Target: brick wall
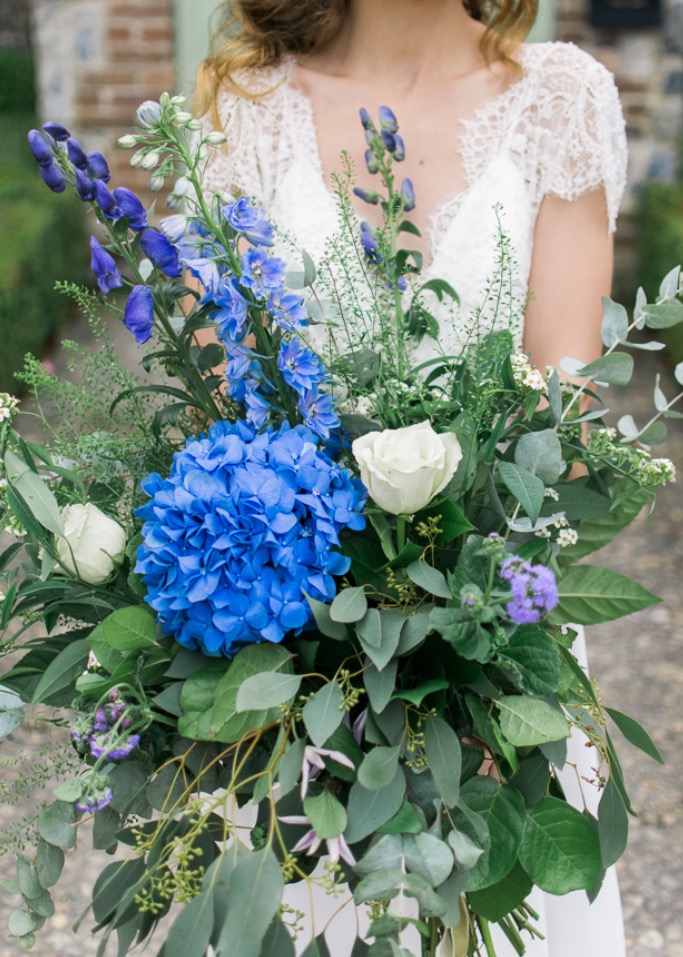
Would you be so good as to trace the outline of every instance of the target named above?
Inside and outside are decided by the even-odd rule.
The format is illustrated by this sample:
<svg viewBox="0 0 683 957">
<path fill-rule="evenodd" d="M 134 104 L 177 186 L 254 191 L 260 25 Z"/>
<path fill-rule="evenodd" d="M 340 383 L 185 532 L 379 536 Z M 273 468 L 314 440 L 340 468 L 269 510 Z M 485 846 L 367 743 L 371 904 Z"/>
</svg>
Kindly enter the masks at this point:
<svg viewBox="0 0 683 957">
<path fill-rule="evenodd" d="M 633 30 L 595 29 L 589 23 L 589 0 L 559 0 L 558 39 L 572 41 L 595 56 L 615 75 L 625 113 L 629 143 L 629 180 L 617 234 L 617 279 L 632 272 L 636 257 L 638 201 L 644 182 L 652 179 L 671 181 L 678 175 L 678 160 L 683 131 L 683 4 L 678 0 L 664 0 L 663 25 L 655 28 Z"/>
</svg>

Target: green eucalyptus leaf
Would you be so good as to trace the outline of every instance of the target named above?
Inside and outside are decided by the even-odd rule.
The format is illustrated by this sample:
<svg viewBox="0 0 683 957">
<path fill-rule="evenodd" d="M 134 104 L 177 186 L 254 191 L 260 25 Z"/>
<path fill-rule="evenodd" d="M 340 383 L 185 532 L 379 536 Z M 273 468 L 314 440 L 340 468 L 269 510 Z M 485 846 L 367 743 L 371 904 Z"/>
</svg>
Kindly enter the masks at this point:
<svg viewBox="0 0 683 957">
<path fill-rule="evenodd" d="M 370 900 L 391 900 L 399 894 L 417 899 L 422 917 L 441 916 L 446 910 L 446 905 L 424 879 L 418 875 L 406 873 L 398 868 L 388 868 L 375 871 L 364 878 L 354 889 L 354 899 L 358 905 Z"/>
<path fill-rule="evenodd" d="M 42 704 L 70 705 L 76 695 L 74 684 L 76 679 L 85 669 L 90 650 L 86 641 L 82 639 L 77 639 L 63 649 L 50 663 L 39 682 L 33 694 L 32 704 L 44 703 Z"/>
<path fill-rule="evenodd" d="M 439 571 L 424 561 L 418 560 L 407 566 L 406 572 L 411 581 L 427 592 L 441 598 L 451 600 L 452 594 L 444 575 Z"/>
<path fill-rule="evenodd" d="M 322 747 L 340 724 L 344 715 L 344 699 L 342 691 L 337 680 L 333 679 L 317 691 L 313 697 L 306 702 L 303 709 L 303 720 L 310 738 L 317 747 Z"/>
<path fill-rule="evenodd" d="M 678 324 L 683 320 L 683 304 L 676 300 L 656 304 L 648 304 L 643 307 L 642 313 L 644 317 L 646 326 L 652 329 L 662 329 L 669 328 Z"/>
<path fill-rule="evenodd" d="M 544 499 L 544 486 L 542 481 L 528 470 L 512 463 L 501 462 L 498 467 L 498 474 L 508 490 L 520 504 L 532 522 L 536 522 L 540 514 Z"/>
<path fill-rule="evenodd" d="M 330 951 L 325 938 L 324 934 L 321 934 L 313 939 L 312 939 L 300 957 L 331 957 Z"/>
<path fill-rule="evenodd" d="M 407 655 L 421 644 L 432 629 L 430 622 L 430 609 L 422 609 L 412 614 L 405 615 L 398 646 L 396 650 L 397 656 Z"/>
<path fill-rule="evenodd" d="M 65 856 L 62 849 L 39 838 L 37 845 L 36 867 L 40 883 L 43 888 L 48 888 L 56 884 L 60 876 L 64 866 Z"/>
<path fill-rule="evenodd" d="M 521 436 L 515 447 L 515 463 L 522 469 L 536 476 L 546 485 L 554 485 L 558 480 L 563 467 L 561 444 L 556 432 L 550 428 L 536 432 L 530 432 Z"/>
<path fill-rule="evenodd" d="M 345 624 L 357 622 L 364 617 L 367 610 L 367 600 L 363 587 L 350 587 L 342 590 L 335 598 L 330 607 L 330 616 L 334 622 Z"/>
<path fill-rule="evenodd" d="M 597 382 L 622 386 L 628 386 L 633 373 L 634 363 L 633 357 L 625 353 L 613 352 L 607 354 L 583 367 L 579 370 L 578 374 L 583 377 L 588 377 Z"/>
<path fill-rule="evenodd" d="M 217 957 L 260 957 L 262 943 L 269 925 L 278 911 L 284 889 L 284 881 L 279 864 L 271 848 L 253 852 L 237 865 L 229 883 L 226 918 L 221 928 L 215 949 Z"/>
<path fill-rule="evenodd" d="M 603 318 L 600 331 L 603 344 L 606 348 L 610 348 L 621 342 L 626 342 L 628 338 L 629 322 L 627 310 L 620 304 L 615 302 L 607 296 L 602 296 Z"/>
<path fill-rule="evenodd" d="M 70 849 L 76 846 L 76 810 L 72 803 L 58 801 L 41 810 L 38 819 L 38 834 L 48 843 L 64 849 Z"/>
<path fill-rule="evenodd" d="M 370 835 L 394 816 L 402 805 L 406 787 L 404 775 L 399 765 L 392 780 L 384 787 L 371 791 L 365 788 L 357 780 L 351 787 L 347 806 L 348 822 L 345 837 L 348 843 L 354 843 Z"/>
<path fill-rule="evenodd" d="M 408 801 L 404 800 L 401 806 L 394 816 L 378 828 L 377 833 L 393 835 L 394 834 L 414 834 L 421 833 L 423 829 L 423 825 L 421 820 L 412 804 Z"/>
<path fill-rule="evenodd" d="M 268 710 L 290 702 L 296 696 L 302 680 L 301 676 L 276 672 L 263 672 L 246 678 L 238 690 L 235 705 L 235 709 L 238 714 L 250 711 Z"/>
<path fill-rule="evenodd" d="M 383 670 L 397 652 L 403 627 L 406 620 L 399 609 L 387 609 L 381 611 L 377 609 L 369 609 L 363 619 L 357 624 L 356 629 L 360 638 L 363 649 L 378 670 Z"/>
<path fill-rule="evenodd" d="M 447 808 L 452 808 L 457 804 L 460 791 L 461 761 L 461 749 L 457 734 L 443 719 L 430 715 L 424 723 L 425 745 L 425 755 L 438 792 Z"/>
<path fill-rule="evenodd" d="M 450 688 L 451 684 L 447 679 L 435 678 L 423 682 L 414 688 L 398 691 L 392 696 L 396 699 L 407 701 L 419 707 L 427 696 Z"/>
<path fill-rule="evenodd" d="M 562 624 L 569 623 L 589 625 L 616 619 L 651 606 L 661 601 L 645 588 L 618 572 L 597 566 L 583 565 L 569 569 L 558 582 L 559 604 L 549 617 L 550 622 Z"/>
<path fill-rule="evenodd" d="M 24 716 L 24 705 L 20 695 L 16 692 L 0 685 L 0 739 L 10 734 L 22 724 Z"/>
<path fill-rule="evenodd" d="M 170 928 L 166 938 L 165 945 L 164 957 L 204 957 L 210 943 L 214 928 L 214 898 L 211 892 L 203 892 L 188 903 L 184 904 Z"/>
<path fill-rule="evenodd" d="M 335 640 L 344 641 L 348 639 L 348 635 L 346 625 L 334 621 L 331 616 L 330 605 L 321 602 L 306 595 L 307 602 L 311 608 L 318 630 L 325 636 Z"/>
<path fill-rule="evenodd" d="M 27 900 L 38 898 L 44 891 L 39 878 L 37 866 L 23 854 L 18 854 L 16 860 L 16 868 L 17 880 L 22 896 Z"/>
<path fill-rule="evenodd" d="M 43 922 L 43 919 L 25 910 L 17 908 L 10 913 L 7 924 L 7 928 L 11 936 L 19 938 L 32 934 L 35 930 L 39 929 Z"/>
<path fill-rule="evenodd" d="M 372 661 L 368 659 L 365 663 L 363 679 L 369 702 L 373 710 L 377 713 L 381 713 L 388 704 L 395 690 L 398 667 L 398 662 L 395 658 L 385 666 L 383 670 L 379 671 Z"/>
<path fill-rule="evenodd" d="M 591 825 L 580 812 L 563 801 L 552 797 L 546 797 L 527 810 L 527 821 L 519 853 L 520 863 L 532 881 L 544 891 L 554 894 L 565 894 L 571 891 L 592 888 L 597 880 L 601 862 L 599 840 Z"/>
<path fill-rule="evenodd" d="M 569 737 L 570 733 L 569 723 L 562 712 L 546 701 L 535 697 L 514 695 L 501 697 L 496 702 L 500 715 L 500 727 L 506 739 L 516 747 L 525 747 L 539 745 Z"/>
<path fill-rule="evenodd" d="M 344 832 L 347 822 L 347 814 L 345 808 L 335 796 L 328 790 L 324 790 L 320 795 L 305 797 L 303 803 L 304 811 L 317 835 L 322 840 L 328 840 L 338 837 Z"/>
<path fill-rule="evenodd" d="M 377 746 L 367 753 L 362 763 L 358 769 L 358 782 L 369 791 L 374 791 L 388 786 L 395 777 L 397 771 L 400 751 L 400 747 L 391 747 Z"/>
<path fill-rule="evenodd" d="M 278 763 L 278 776 L 280 787 L 280 793 L 283 797 L 293 790 L 301 776 L 306 743 L 303 737 L 292 742 Z"/>
<path fill-rule="evenodd" d="M 295 947 L 291 936 L 282 920 L 276 918 L 269 926 L 264 937 L 261 954 L 261 957 L 296 957 Z"/>
</svg>

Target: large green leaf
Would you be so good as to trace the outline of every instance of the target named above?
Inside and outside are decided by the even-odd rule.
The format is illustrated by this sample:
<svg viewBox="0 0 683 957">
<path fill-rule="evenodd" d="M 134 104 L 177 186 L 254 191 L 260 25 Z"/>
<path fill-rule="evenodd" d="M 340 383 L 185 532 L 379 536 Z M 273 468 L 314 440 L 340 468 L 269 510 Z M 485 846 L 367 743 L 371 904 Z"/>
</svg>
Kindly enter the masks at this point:
<svg viewBox="0 0 683 957">
<path fill-rule="evenodd" d="M 363 839 L 373 833 L 396 814 L 402 804 L 406 786 L 404 774 L 400 767 L 397 767 L 395 775 L 391 782 L 383 788 L 371 791 L 365 788 L 357 781 L 351 786 L 347 807 L 349 821 L 345 835 L 347 842 L 353 843 Z"/>
<path fill-rule="evenodd" d="M 333 620 L 330 611 L 330 605 L 316 600 L 307 595 L 305 595 L 313 613 L 317 628 L 325 636 L 336 640 L 345 641 L 348 637 L 346 625 Z"/>
<path fill-rule="evenodd" d="M 291 936 L 284 923 L 281 919 L 276 918 L 269 926 L 264 937 L 262 946 L 261 957 L 295 957 L 295 947 Z"/>
<path fill-rule="evenodd" d="M 541 479 L 527 470 L 513 463 L 501 462 L 498 467 L 498 473 L 502 481 L 513 496 L 521 505 L 525 512 L 534 523 L 538 519 L 544 498 L 544 485 Z"/>
<path fill-rule="evenodd" d="M 447 808 L 453 808 L 457 803 L 460 791 L 461 759 L 460 742 L 456 733 L 447 723 L 440 718 L 430 715 L 424 723 L 425 745 L 425 753 L 428 765 L 432 773 L 437 790 Z"/>
<path fill-rule="evenodd" d="M 101 622 L 101 635 L 108 645 L 115 650 L 123 652 L 138 651 L 149 649 L 156 646 L 156 627 L 154 618 L 149 609 L 139 605 L 119 609 L 113 613 Z"/>
<path fill-rule="evenodd" d="M 550 428 L 536 432 L 530 432 L 521 436 L 515 447 L 515 463 L 522 469 L 535 475 L 546 485 L 553 485 L 558 481 L 562 468 L 562 451 L 561 444 L 556 432 Z"/>
<path fill-rule="evenodd" d="M 389 702 L 395 689 L 398 666 L 398 661 L 394 659 L 380 671 L 376 667 L 371 660 L 366 660 L 363 678 L 370 705 L 376 713 L 381 713 Z"/>
<path fill-rule="evenodd" d="M 35 689 L 32 699 L 33 704 L 41 703 L 45 704 L 70 705 L 76 695 L 75 681 L 85 668 L 90 650 L 86 640 L 78 639 L 65 647 L 50 664 Z"/>
<path fill-rule="evenodd" d="M 317 747 L 322 747 L 328 739 L 340 724 L 344 714 L 342 691 L 337 680 L 333 679 L 325 684 L 306 703 L 303 709 L 303 719 L 309 736 Z"/>
<path fill-rule="evenodd" d="M 184 716 L 179 718 L 178 729 L 180 734 L 193 740 L 214 740 L 216 733 L 211 720 L 218 687 L 225 676 L 230 663 L 223 659 L 214 659 L 200 671 L 194 673 L 184 682 L 180 696 L 180 703 Z M 236 699 L 236 691 L 234 692 L 233 705 Z"/>
<path fill-rule="evenodd" d="M 596 882 L 601 864 L 599 840 L 591 825 L 580 812 L 563 801 L 552 797 L 546 797 L 528 810 L 526 827 L 519 853 L 520 862 L 533 882 L 546 892 L 554 894 L 565 894 L 571 891 L 592 888 Z"/>
<path fill-rule="evenodd" d="M 20 696 L 15 691 L 5 688 L 0 685 L 0 738 L 4 737 L 10 734 L 22 724 L 24 716 L 24 705 Z"/>
<path fill-rule="evenodd" d="M 322 841 L 338 837 L 344 832 L 347 822 L 347 814 L 345 808 L 340 802 L 327 788 L 319 795 L 306 797 L 303 802 L 304 811 L 317 835 Z"/>
<path fill-rule="evenodd" d="M 460 806 L 455 814 L 455 822 L 477 845 L 482 846 L 480 830 L 484 827 L 488 830 L 489 837 L 483 854 L 474 867 L 468 880 L 467 890 L 479 890 L 497 883 L 511 870 L 515 862 L 523 836 L 525 823 L 525 808 L 522 796 L 516 789 L 509 785 L 502 786 L 490 778 L 476 775 L 462 786 Z M 466 804 L 467 812 L 463 810 L 462 803 Z"/>
<path fill-rule="evenodd" d="M 203 892 L 188 903 L 184 905 L 170 928 L 166 939 L 164 957 L 204 957 L 209 945 L 214 927 L 214 899 L 212 893 Z"/>
<path fill-rule="evenodd" d="M 406 572 L 411 581 L 427 592 L 436 596 L 447 600 L 452 598 L 451 591 L 443 574 L 437 569 L 422 560 L 418 560 L 407 566 Z"/>
<path fill-rule="evenodd" d="M 613 620 L 657 604 L 661 600 L 643 587 L 620 573 L 600 566 L 582 565 L 570 569 L 558 582 L 559 606 L 550 614 L 550 620 L 557 624 L 571 623 L 589 625 Z"/>
<path fill-rule="evenodd" d="M 324 934 L 321 934 L 313 939 L 312 939 L 300 957 L 330 957 L 330 951 L 325 938 Z"/>
<path fill-rule="evenodd" d="M 240 714 L 246 711 L 256 711 L 274 708 L 289 702 L 294 698 L 298 691 L 302 680 L 300 675 L 287 674 L 279 672 L 263 672 L 246 678 L 239 688 L 235 703 L 235 711 Z"/>
<path fill-rule="evenodd" d="M 622 855 L 627 845 L 629 825 L 627 809 L 614 779 L 610 777 L 601 796 L 598 812 L 598 829 L 602 866 L 605 869 L 613 865 Z"/>
<path fill-rule="evenodd" d="M 577 371 L 578 375 L 589 377 L 597 382 L 625 386 L 629 384 L 633 373 L 634 361 L 632 356 L 626 353 L 614 352 L 605 355 Z"/>
<path fill-rule="evenodd" d="M 516 863 L 510 872 L 500 881 L 494 885 L 481 890 L 468 893 L 468 901 L 475 913 L 490 921 L 499 921 L 520 905 L 529 894 L 533 886 L 532 882 L 519 863 Z"/>
<path fill-rule="evenodd" d="M 369 791 L 374 791 L 388 786 L 395 777 L 398 766 L 400 747 L 391 747 L 377 746 L 367 753 L 358 770 L 358 782 Z"/>
<path fill-rule="evenodd" d="M 38 842 L 36 860 L 37 871 L 40 883 L 43 888 L 48 888 L 57 883 L 62 872 L 65 860 L 65 856 L 63 850 L 59 847 L 49 843 L 41 838 Z"/>
<path fill-rule="evenodd" d="M 500 698 L 496 702 L 500 715 L 500 727 L 505 738 L 516 747 L 535 746 L 568 738 L 570 734 L 569 724 L 564 714 L 548 702 L 534 697 L 513 695 Z"/>
<path fill-rule="evenodd" d="M 650 736 L 643 726 L 633 718 L 615 709 L 605 708 L 608 714 L 629 742 L 662 765 L 665 763 L 663 756 Z"/>
<path fill-rule="evenodd" d="M 611 542 L 618 533 L 632 522 L 643 509 L 650 497 L 647 491 L 637 486 L 632 482 L 623 480 L 615 484 L 615 494 L 610 512 L 603 517 L 583 519 L 578 527 L 579 539 L 576 545 L 562 549 L 559 558 L 562 564 L 572 564 Z"/>
<path fill-rule="evenodd" d="M 267 644 L 247 645 L 238 653 L 215 689 L 215 699 L 210 718 L 210 727 L 217 740 L 228 743 L 238 741 L 246 732 L 279 719 L 280 713 L 277 708 L 256 710 L 238 713 L 236 709 L 237 696 L 240 688 L 247 678 L 265 671 L 293 673 L 292 654 L 279 645 Z"/>
<path fill-rule="evenodd" d="M 398 868 L 386 868 L 374 872 L 363 879 L 354 889 L 354 899 L 358 905 L 370 900 L 391 900 L 399 894 L 414 898 L 419 902 L 421 917 L 442 916 L 446 910 L 446 903 L 441 899 L 424 879 L 418 875 L 407 873 Z"/>
<path fill-rule="evenodd" d="M 236 866 L 229 885 L 226 918 L 219 934 L 216 949 L 216 957 L 261 957 L 261 945 L 269 925 L 278 911 L 284 888 L 284 881 L 279 864 L 271 848 L 267 847 L 261 851 L 253 852 Z"/>
<path fill-rule="evenodd" d="M 8 482 L 19 494 L 37 522 L 49 531 L 57 535 L 64 535 L 64 528 L 60 508 L 54 495 L 44 480 L 29 468 L 25 462 L 9 451 L 5 454 L 5 462 Z"/>
<path fill-rule="evenodd" d="M 560 677 L 561 663 L 560 654 L 555 644 L 543 630 L 532 625 L 517 628 L 507 646 L 500 647 L 495 663 L 519 690 L 538 695 L 554 695 L 557 691 Z"/>
<path fill-rule="evenodd" d="M 491 655 L 491 635 L 478 621 L 471 619 L 463 609 L 457 608 L 443 608 L 437 607 L 432 610 L 430 617 L 430 623 L 433 629 L 439 633 L 445 641 L 449 643 L 460 656 L 468 660 L 474 660 L 484 662 L 488 661 Z"/>
</svg>

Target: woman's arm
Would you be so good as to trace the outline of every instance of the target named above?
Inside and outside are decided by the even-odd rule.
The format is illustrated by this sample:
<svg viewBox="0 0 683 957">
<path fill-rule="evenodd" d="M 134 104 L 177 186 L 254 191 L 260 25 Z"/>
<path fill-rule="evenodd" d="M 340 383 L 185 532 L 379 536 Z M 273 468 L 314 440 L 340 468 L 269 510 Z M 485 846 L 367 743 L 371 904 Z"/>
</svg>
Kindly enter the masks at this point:
<svg viewBox="0 0 683 957">
<path fill-rule="evenodd" d="M 543 370 L 547 364 L 557 368 L 561 359 L 568 355 L 588 363 L 601 354 L 600 328 L 602 316 L 601 296 L 610 294 L 613 262 L 613 238 L 608 229 L 608 220 L 604 190 L 596 189 L 571 202 L 549 195 L 543 200 L 536 225 L 529 287 L 533 297 L 526 310 L 524 348 L 535 365 Z"/>
</svg>

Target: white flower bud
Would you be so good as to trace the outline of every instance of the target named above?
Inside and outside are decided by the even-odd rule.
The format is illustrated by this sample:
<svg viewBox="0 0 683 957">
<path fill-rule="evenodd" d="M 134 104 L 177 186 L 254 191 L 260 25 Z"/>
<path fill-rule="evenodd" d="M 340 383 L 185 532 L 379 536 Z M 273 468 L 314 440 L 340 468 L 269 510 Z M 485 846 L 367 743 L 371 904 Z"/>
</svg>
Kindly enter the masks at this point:
<svg viewBox="0 0 683 957">
<path fill-rule="evenodd" d="M 106 515 L 92 503 L 68 505 L 62 509 L 62 518 L 64 526 L 64 535 L 55 539 L 58 558 L 64 567 L 83 581 L 93 584 L 100 584 L 107 580 L 122 561 L 125 553 L 126 543 L 126 533 L 120 524 Z"/>
<path fill-rule="evenodd" d="M 144 153 L 140 163 L 141 167 L 146 170 L 150 170 L 157 166 L 161 158 L 159 153 L 155 151 Z"/>
<path fill-rule="evenodd" d="M 202 129 L 203 125 L 202 121 L 198 119 L 193 119 L 187 123 L 186 126 L 188 130 L 195 131 Z"/>
<path fill-rule="evenodd" d="M 162 189 L 164 185 L 165 179 L 163 172 L 159 171 L 151 176 L 149 181 L 150 191 L 156 192 Z"/>
<path fill-rule="evenodd" d="M 186 111 L 177 111 L 174 118 L 178 125 L 184 125 L 191 121 L 193 118 L 192 114 Z"/>
<path fill-rule="evenodd" d="M 118 139 L 118 145 L 123 148 L 128 149 L 136 146 L 140 140 L 139 141 L 139 137 L 129 134 L 123 136 Z"/>
<path fill-rule="evenodd" d="M 178 178 L 173 187 L 173 193 L 181 198 L 185 196 L 192 190 L 192 185 L 188 178 L 184 177 Z"/>
<path fill-rule="evenodd" d="M 145 152 L 141 150 L 132 155 L 130 161 L 130 165 L 135 168 L 141 166 L 144 160 L 145 156 Z"/>
<path fill-rule="evenodd" d="M 217 131 L 213 131 L 204 138 L 204 142 L 212 146 L 216 146 L 224 144 L 227 140 L 226 134 Z"/>
</svg>

